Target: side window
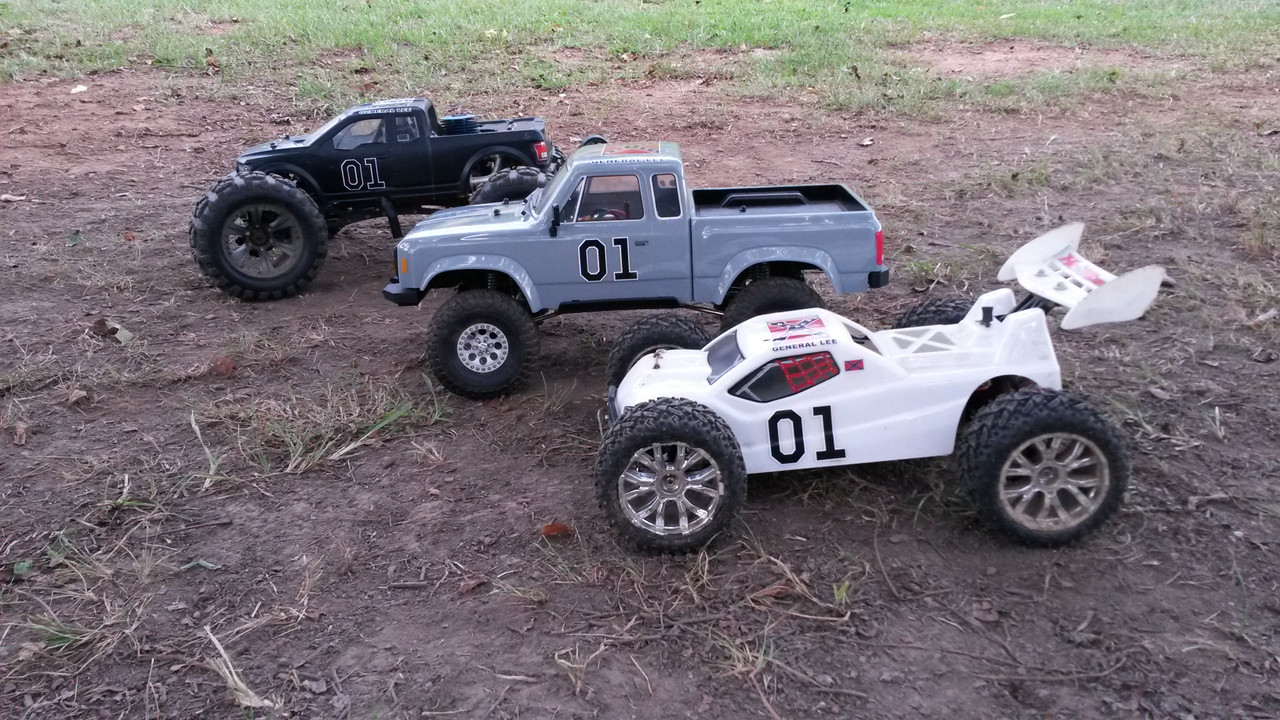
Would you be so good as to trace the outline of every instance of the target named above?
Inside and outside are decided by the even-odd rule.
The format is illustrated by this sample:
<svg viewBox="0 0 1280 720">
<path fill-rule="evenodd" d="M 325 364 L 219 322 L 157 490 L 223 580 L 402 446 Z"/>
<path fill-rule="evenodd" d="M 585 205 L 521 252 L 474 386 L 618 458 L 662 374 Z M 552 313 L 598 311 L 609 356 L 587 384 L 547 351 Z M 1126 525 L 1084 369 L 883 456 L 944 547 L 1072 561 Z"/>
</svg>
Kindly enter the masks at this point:
<svg viewBox="0 0 1280 720">
<path fill-rule="evenodd" d="M 366 144 L 377 143 L 382 143 L 386 142 L 384 122 L 383 118 L 369 118 L 354 122 L 346 126 L 334 137 L 333 146 L 335 150 L 351 150 Z"/>
<path fill-rule="evenodd" d="M 674 174 L 657 174 L 652 177 L 655 210 L 658 216 L 664 218 L 677 217 L 681 214 L 679 190 Z"/>
<path fill-rule="evenodd" d="M 580 222 L 629 220 L 644 218 L 644 212 L 638 176 L 633 175 L 616 175 L 587 177 L 582 198 L 576 213 L 575 219 Z"/>
<path fill-rule="evenodd" d="M 412 142 L 418 140 L 421 136 L 418 120 L 415 116 L 397 116 L 394 118 L 396 141 L 402 143 Z"/>
<path fill-rule="evenodd" d="M 838 375 L 839 370 L 830 351 L 778 359 L 770 362 L 735 385 L 730 391 L 735 396 L 756 402 L 768 402 L 799 393 Z"/>
</svg>

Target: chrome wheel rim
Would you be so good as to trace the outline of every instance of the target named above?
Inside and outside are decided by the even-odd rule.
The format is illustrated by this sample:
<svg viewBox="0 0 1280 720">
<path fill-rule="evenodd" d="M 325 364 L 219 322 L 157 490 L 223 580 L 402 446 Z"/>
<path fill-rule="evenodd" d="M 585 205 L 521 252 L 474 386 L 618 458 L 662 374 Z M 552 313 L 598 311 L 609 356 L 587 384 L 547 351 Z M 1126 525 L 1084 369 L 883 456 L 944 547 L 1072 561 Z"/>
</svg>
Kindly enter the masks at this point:
<svg viewBox="0 0 1280 720">
<path fill-rule="evenodd" d="M 515 163 L 505 155 L 495 154 L 479 159 L 472 168 L 469 178 L 469 186 L 471 191 L 475 190 L 486 181 L 491 175 L 500 170 L 515 167 Z"/>
<path fill-rule="evenodd" d="M 1022 526 L 1038 531 L 1058 531 L 1073 528 L 1088 520 L 1099 510 L 1106 497 L 1111 484 L 1109 463 L 1097 444 L 1081 436 L 1069 433 L 1051 433 L 1034 437 L 1020 445 L 1009 457 L 1002 470 L 1000 478 L 1000 504 L 1009 517 Z"/>
<path fill-rule="evenodd" d="M 265 203 L 255 203 L 242 206 L 230 215 L 223 224 L 221 242 L 224 253 L 232 267 L 245 275 L 256 278 L 273 278 L 287 273 L 301 262 L 305 247 L 301 223 L 295 215 L 280 205 Z"/>
<path fill-rule="evenodd" d="M 722 472 L 717 463 L 707 452 L 682 442 L 653 444 L 639 449 L 633 454 L 618 480 L 619 499 L 623 513 L 631 523 L 645 531 L 658 535 L 683 535 L 696 532 L 712 521 L 722 502 L 725 490 Z"/>
<path fill-rule="evenodd" d="M 460 335 L 456 346 L 457 356 L 465 368 L 474 372 L 483 374 L 493 372 L 500 368 L 509 356 L 510 346 L 506 335 L 500 328 L 488 323 L 476 323 L 466 328 Z"/>
</svg>

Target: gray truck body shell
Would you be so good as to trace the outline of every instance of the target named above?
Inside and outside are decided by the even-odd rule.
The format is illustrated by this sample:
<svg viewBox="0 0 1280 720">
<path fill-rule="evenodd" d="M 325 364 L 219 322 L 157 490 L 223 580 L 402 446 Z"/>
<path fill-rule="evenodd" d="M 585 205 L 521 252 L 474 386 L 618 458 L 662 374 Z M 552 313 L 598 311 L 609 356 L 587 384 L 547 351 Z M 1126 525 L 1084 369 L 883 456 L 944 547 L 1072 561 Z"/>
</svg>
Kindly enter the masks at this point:
<svg viewBox="0 0 1280 720">
<path fill-rule="evenodd" d="M 859 292 L 883 284 L 888 272 L 878 260 L 877 235 L 881 227 L 873 212 L 844 185 L 833 185 L 689 190 L 678 147 L 670 142 L 623 145 L 589 145 L 575 152 L 547 186 L 522 203 L 479 205 L 440 211 L 419 223 L 396 247 L 397 276 L 383 293 L 398 304 L 416 303 L 438 275 L 455 271 L 494 271 L 508 276 L 519 288 L 533 312 L 629 303 L 685 305 L 695 303 L 722 304 L 736 279 L 749 268 L 768 263 L 796 263 L 824 271 L 837 293 Z M 562 207 L 586 177 L 637 175 L 643 204 L 643 218 L 587 221 L 566 217 L 556 227 L 554 207 Z M 680 199 L 679 214 L 662 218 L 655 210 L 655 175 L 674 175 Z"/>
</svg>

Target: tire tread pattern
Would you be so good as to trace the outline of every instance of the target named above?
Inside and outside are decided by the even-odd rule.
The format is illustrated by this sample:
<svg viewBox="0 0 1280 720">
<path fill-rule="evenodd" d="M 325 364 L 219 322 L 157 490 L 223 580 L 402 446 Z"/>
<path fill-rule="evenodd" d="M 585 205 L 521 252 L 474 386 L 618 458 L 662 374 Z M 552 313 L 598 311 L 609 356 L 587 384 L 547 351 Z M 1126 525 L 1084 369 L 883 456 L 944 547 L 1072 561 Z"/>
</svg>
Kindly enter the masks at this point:
<svg viewBox="0 0 1280 720">
<path fill-rule="evenodd" d="M 988 526 L 1007 534 L 1023 544 L 1042 547 L 1058 547 L 1072 543 L 1095 529 L 1119 508 L 1129 478 L 1129 463 L 1123 439 L 1116 427 L 1084 400 L 1062 391 L 1040 388 L 1029 388 L 999 396 L 980 409 L 961 433 L 956 456 L 961 475 L 979 517 Z M 1111 486 L 1099 509 L 1089 518 L 1075 527 L 1059 531 L 1039 531 L 1026 528 L 1007 517 L 999 501 L 1000 474 L 1010 453 L 1031 437 L 1050 432 L 1072 432 L 1083 436 L 1095 443 L 1107 458 L 1111 475 Z"/>
<path fill-rule="evenodd" d="M 597 497 L 600 507 L 623 539 L 643 551 L 655 553 L 683 553 L 705 546 L 724 530 L 737 514 L 746 496 L 746 471 L 740 447 L 726 422 L 706 406 L 689 399 L 660 398 L 638 404 L 628 409 L 607 431 L 598 452 L 595 473 Z M 632 524 L 623 514 L 618 495 L 618 478 L 636 451 L 653 443 L 682 441 L 707 452 L 720 466 L 725 493 L 715 519 L 692 535 L 653 535 Z"/>
<path fill-rule="evenodd" d="M 937 325 L 949 325 L 959 323 L 965 317 L 972 306 L 973 302 L 967 299 L 959 297 L 937 297 L 927 299 L 904 312 L 893 325 L 893 329 L 899 329 Z"/>
<path fill-rule="evenodd" d="M 526 384 L 537 362 L 539 351 L 539 338 L 536 326 L 530 314 L 515 298 L 494 290 L 479 289 L 460 292 L 441 306 L 432 319 L 432 328 L 428 340 L 428 364 L 435 377 L 450 391 L 461 396 L 474 399 L 486 399 L 518 390 Z M 458 368 L 460 374 L 450 365 L 461 365 L 456 357 L 456 338 L 464 327 L 478 320 L 504 325 L 503 330 L 511 344 L 519 343 L 519 366 L 509 379 L 497 383 L 477 381 L 467 376 L 475 374 L 463 368 Z"/>
<path fill-rule="evenodd" d="M 193 210 L 188 231 L 193 258 L 204 276 L 216 287 L 227 295 L 249 301 L 279 299 L 299 294 L 314 280 L 327 254 L 328 226 L 316 203 L 309 195 L 287 179 L 257 171 L 245 173 L 231 173 L 219 180 L 199 198 Z M 304 240 L 312 245 L 312 254 L 300 275 L 274 285 L 268 278 L 246 282 L 233 277 L 214 254 L 221 252 L 221 232 L 226 214 L 245 203 L 274 200 L 288 204 L 303 225 Z"/>
<path fill-rule="evenodd" d="M 727 305 L 722 318 L 721 331 L 726 331 L 746 320 L 759 315 L 788 310 L 797 310 L 811 308 L 825 308 L 826 306 L 820 295 L 801 278 L 785 277 L 768 277 L 755 280 L 746 285 Z"/>
<path fill-rule="evenodd" d="M 505 200 L 517 201 L 522 200 L 545 182 L 545 176 L 539 168 L 528 166 L 520 166 L 512 168 L 502 169 L 491 175 L 470 194 L 469 204 L 479 204 L 497 202 Z"/>
<path fill-rule="evenodd" d="M 656 346 L 663 346 L 696 349 L 704 347 L 711 339 L 709 332 L 691 318 L 679 313 L 660 313 L 645 316 L 624 332 L 610 353 L 606 371 L 606 386 L 618 386 L 643 351 Z"/>
</svg>

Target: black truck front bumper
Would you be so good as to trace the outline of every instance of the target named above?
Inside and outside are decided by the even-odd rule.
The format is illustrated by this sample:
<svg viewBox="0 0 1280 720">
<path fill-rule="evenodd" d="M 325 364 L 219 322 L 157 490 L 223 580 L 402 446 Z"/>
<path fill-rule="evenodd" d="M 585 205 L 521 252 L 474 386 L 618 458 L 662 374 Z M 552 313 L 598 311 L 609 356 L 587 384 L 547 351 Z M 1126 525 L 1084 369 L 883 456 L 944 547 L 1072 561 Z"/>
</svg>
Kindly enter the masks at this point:
<svg viewBox="0 0 1280 720">
<path fill-rule="evenodd" d="M 875 271 L 868 273 L 868 287 L 872 289 L 884 287 L 888 285 L 889 281 L 889 269 Z"/>
</svg>

